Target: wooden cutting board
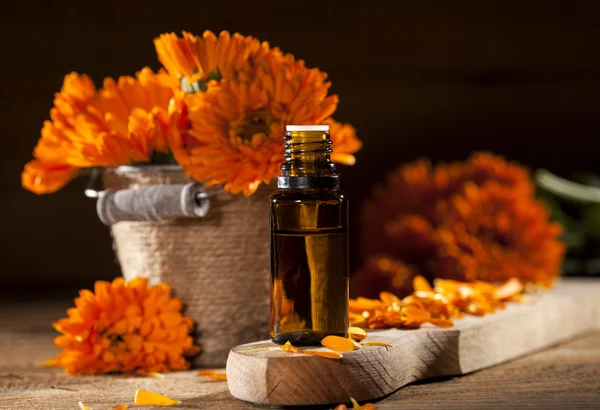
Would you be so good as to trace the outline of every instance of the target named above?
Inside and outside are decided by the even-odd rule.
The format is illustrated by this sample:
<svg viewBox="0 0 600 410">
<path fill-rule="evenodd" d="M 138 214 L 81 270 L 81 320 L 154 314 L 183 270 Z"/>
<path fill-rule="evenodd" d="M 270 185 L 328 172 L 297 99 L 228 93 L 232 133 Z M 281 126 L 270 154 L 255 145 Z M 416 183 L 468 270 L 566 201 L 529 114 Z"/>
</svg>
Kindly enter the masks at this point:
<svg viewBox="0 0 600 410">
<path fill-rule="evenodd" d="M 361 402 L 378 399 L 412 382 L 440 376 L 461 375 L 505 362 L 564 341 L 577 335 L 600 327 L 600 280 L 589 279 L 564 279 L 553 290 L 532 296 L 527 303 L 510 305 L 505 309 L 483 317 L 470 316 L 455 321 L 454 328 L 442 329 L 427 325 L 417 330 L 370 330 L 366 341 L 379 341 L 387 343 L 393 347 L 364 347 L 345 354 L 342 360 L 336 360 L 272 350 L 255 350 L 276 345 L 269 341 L 256 342 L 236 347 L 230 352 L 227 364 L 227 378 L 230 391 L 236 398 L 254 403 L 285 405 L 316 405 L 348 403 L 350 396 Z"/>
</svg>

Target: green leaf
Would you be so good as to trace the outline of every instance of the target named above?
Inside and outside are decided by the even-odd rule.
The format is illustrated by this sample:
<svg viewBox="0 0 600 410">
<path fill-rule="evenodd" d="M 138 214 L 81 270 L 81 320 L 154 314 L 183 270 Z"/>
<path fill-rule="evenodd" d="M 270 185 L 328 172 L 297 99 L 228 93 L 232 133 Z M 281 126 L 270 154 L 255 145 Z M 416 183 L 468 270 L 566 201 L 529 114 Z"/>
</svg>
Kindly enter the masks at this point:
<svg viewBox="0 0 600 410">
<path fill-rule="evenodd" d="M 562 199 L 581 204 L 600 204 L 600 188 L 595 186 L 580 184 L 557 176 L 544 169 L 538 169 L 535 173 L 535 181 L 538 187 Z"/>
<path fill-rule="evenodd" d="M 569 251 L 581 251 L 584 247 L 587 241 L 586 234 L 586 230 L 583 225 L 582 221 L 573 218 L 563 211 L 561 204 L 557 197 L 551 193 L 543 190 L 537 190 L 536 195 L 537 199 L 546 205 L 550 212 L 550 219 L 561 224 L 563 228 L 561 238 L 566 244 Z"/>
<path fill-rule="evenodd" d="M 583 217 L 584 226 L 588 235 L 593 238 L 600 239 L 600 204 L 594 204 L 584 208 L 582 213 Z"/>
<path fill-rule="evenodd" d="M 558 222 L 566 228 L 574 225 L 576 222 L 563 211 L 559 202 L 553 195 L 545 191 L 540 191 L 536 193 L 537 199 L 541 202 L 547 207 L 550 212 L 550 218 L 555 221 Z"/>
<path fill-rule="evenodd" d="M 184 75 L 181 79 L 181 88 L 187 93 L 207 92 L 208 84 L 211 80 L 220 81 L 222 78 L 219 68 L 210 72 L 207 76 L 196 81 L 190 84 L 187 78 Z"/>
</svg>

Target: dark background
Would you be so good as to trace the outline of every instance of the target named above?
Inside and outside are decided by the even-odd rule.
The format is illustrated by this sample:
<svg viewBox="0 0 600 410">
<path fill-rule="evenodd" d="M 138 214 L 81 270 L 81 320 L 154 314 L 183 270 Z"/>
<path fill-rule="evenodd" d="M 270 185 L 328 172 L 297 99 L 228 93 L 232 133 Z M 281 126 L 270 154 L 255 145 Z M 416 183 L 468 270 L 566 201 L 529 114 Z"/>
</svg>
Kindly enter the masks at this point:
<svg viewBox="0 0 600 410">
<path fill-rule="evenodd" d="M 102 2 L 70 1 L 22 1 L 4 7 L 0 14 L 1 70 L 2 159 L 0 163 L 0 248 L 1 294 L 22 298 L 91 286 L 96 279 L 109 279 L 119 274 L 107 229 L 98 221 L 93 201 L 83 197 L 84 180 L 76 181 L 54 195 L 37 196 L 20 188 L 20 174 L 31 153 L 65 74 L 72 71 L 89 74 L 99 86 L 105 76 L 131 75 L 145 65 L 159 69 L 151 39 L 163 32 L 187 30 L 200 35 L 204 30 L 240 32 L 267 41 L 327 72 L 341 101 L 335 118 L 354 124 L 365 147 L 357 156 L 357 166 L 342 168 L 343 186 L 353 202 L 353 218 L 375 182 L 383 179 L 385 171 L 401 163 L 424 155 L 436 160 L 464 159 L 473 150 L 487 149 L 533 167 L 545 167 L 565 177 L 576 170 L 600 171 L 598 156 L 600 129 L 600 8 L 597 2 L 511 1 L 365 2 L 333 1 L 228 1 L 154 2 L 108 0 Z"/>
</svg>

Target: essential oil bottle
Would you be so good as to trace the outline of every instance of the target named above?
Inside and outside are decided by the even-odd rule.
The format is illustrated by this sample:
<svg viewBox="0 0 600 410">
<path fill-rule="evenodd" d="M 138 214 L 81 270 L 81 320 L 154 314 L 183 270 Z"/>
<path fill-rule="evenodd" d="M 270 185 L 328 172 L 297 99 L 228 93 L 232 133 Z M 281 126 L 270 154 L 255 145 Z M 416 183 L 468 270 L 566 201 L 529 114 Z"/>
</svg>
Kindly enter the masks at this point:
<svg viewBox="0 0 600 410">
<path fill-rule="evenodd" d="M 339 189 L 339 177 L 330 158 L 331 144 L 328 125 L 295 126 L 290 124 L 286 127 L 285 146 L 285 160 L 281 167 L 282 172 L 278 179 L 278 188 L 270 197 L 271 247 L 271 310 L 270 325 L 272 341 L 282 344 L 288 341 L 295 345 L 318 345 L 326 335 L 346 336 L 348 327 L 348 202 L 346 197 Z"/>
</svg>

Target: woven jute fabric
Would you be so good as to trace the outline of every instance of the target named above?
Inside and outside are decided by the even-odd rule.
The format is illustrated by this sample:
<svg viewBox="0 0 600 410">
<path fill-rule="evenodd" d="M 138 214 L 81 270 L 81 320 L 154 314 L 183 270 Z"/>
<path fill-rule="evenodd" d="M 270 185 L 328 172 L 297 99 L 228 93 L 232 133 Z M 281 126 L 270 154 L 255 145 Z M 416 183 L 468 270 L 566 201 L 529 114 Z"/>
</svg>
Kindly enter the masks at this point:
<svg viewBox="0 0 600 410">
<path fill-rule="evenodd" d="M 269 307 L 269 214 L 268 197 L 275 187 L 263 186 L 250 198 L 229 194 L 220 189 L 210 189 L 210 210 L 205 218 L 162 221 L 121 221 L 111 226 L 115 247 L 124 278 L 129 280 L 136 276 L 147 277 L 152 284 L 165 282 L 172 287 L 174 295 L 183 301 L 186 315 L 196 322 L 197 341 L 203 351 L 192 362 L 198 366 L 224 366 L 230 349 L 236 345 L 268 337 Z M 178 184 L 187 182 L 183 172 L 175 167 L 151 167 L 107 170 L 102 175 L 105 188 L 120 189 L 163 184 Z"/>
</svg>

